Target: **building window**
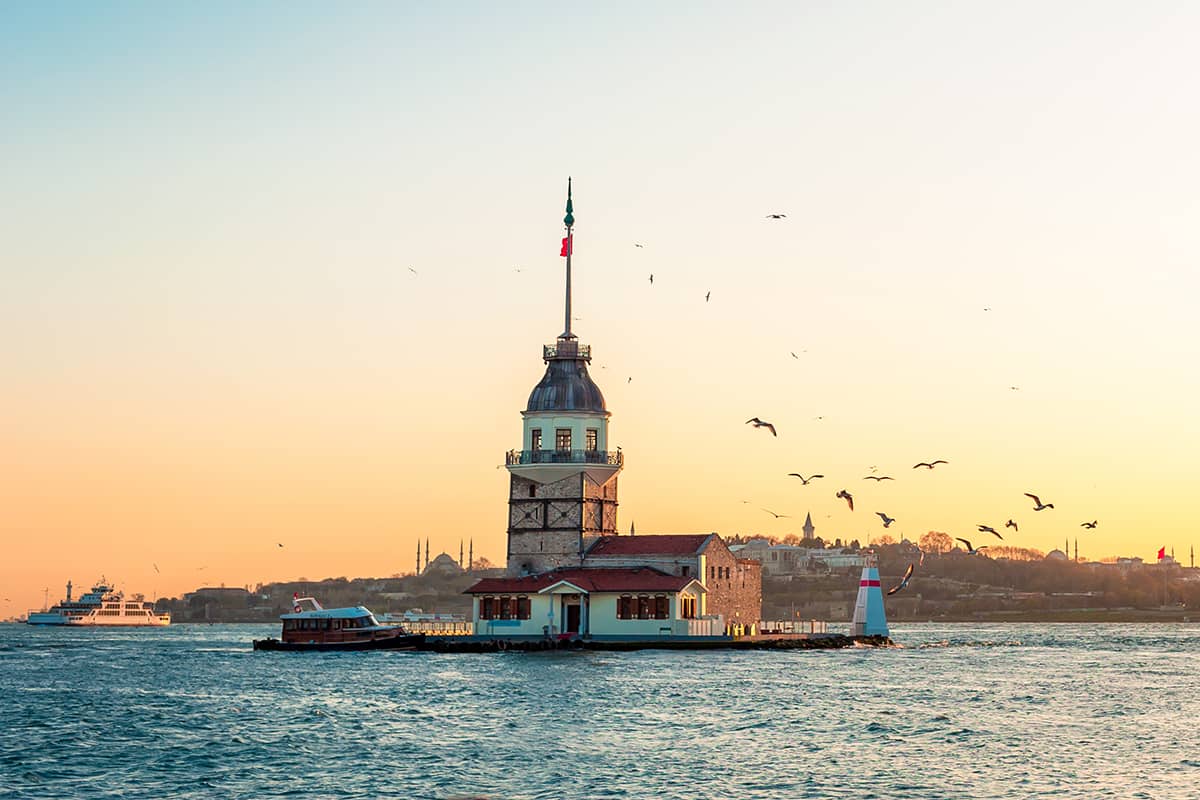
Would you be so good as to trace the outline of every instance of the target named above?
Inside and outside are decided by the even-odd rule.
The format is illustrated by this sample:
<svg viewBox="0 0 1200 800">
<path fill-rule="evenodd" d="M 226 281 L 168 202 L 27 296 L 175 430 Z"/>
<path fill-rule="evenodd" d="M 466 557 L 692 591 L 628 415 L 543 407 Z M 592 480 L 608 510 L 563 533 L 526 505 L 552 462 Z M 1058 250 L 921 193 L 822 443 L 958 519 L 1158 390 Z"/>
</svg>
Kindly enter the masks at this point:
<svg viewBox="0 0 1200 800">
<path fill-rule="evenodd" d="M 531 602 L 528 596 L 516 597 L 516 619 L 527 620 L 531 618 Z"/>
<path fill-rule="evenodd" d="M 716 580 L 716 566 L 710 566 L 709 573 L 709 580 Z"/>
<path fill-rule="evenodd" d="M 529 487 L 529 497 L 536 497 L 536 484 L 531 484 Z"/>
<path fill-rule="evenodd" d="M 481 597 L 479 601 L 479 619 L 484 620 L 492 619 L 491 606 L 491 602 L 494 598 L 486 597 Z"/>
<path fill-rule="evenodd" d="M 681 616 L 686 619 L 692 619 L 696 617 L 696 597 L 689 595 L 681 596 Z"/>
<path fill-rule="evenodd" d="M 561 429 L 556 429 L 556 450 L 561 451 L 570 451 L 572 447 L 571 434 L 571 429 Z"/>
<path fill-rule="evenodd" d="M 598 447 L 598 429 L 587 428 L 586 431 L 586 450 L 593 452 L 597 451 Z"/>
<path fill-rule="evenodd" d="M 655 619 L 669 619 L 669 598 L 665 595 L 657 595 L 654 599 L 655 610 L 654 615 Z"/>
<path fill-rule="evenodd" d="M 690 566 L 684 565 L 680 567 L 680 575 L 686 577 L 690 575 Z"/>
<path fill-rule="evenodd" d="M 507 620 L 512 618 L 512 598 L 506 597 L 501 597 L 499 600 L 499 618 L 503 620 Z"/>
<path fill-rule="evenodd" d="M 542 440 L 542 433 L 541 429 L 531 429 L 531 436 L 530 449 L 533 451 L 537 451 L 541 450 Z"/>
<path fill-rule="evenodd" d="M 643 620 L 652 618 L 651 598 L 646 595 L 639 595 L 637 599 L 638 601 L 638 618 Z"/>
<path fill-rule="evenodd" d="M 621 595 L 617 601 L 617 619 L 630 619 L 633 617 L 634 599 L 631 595 Z"/>
</svg>

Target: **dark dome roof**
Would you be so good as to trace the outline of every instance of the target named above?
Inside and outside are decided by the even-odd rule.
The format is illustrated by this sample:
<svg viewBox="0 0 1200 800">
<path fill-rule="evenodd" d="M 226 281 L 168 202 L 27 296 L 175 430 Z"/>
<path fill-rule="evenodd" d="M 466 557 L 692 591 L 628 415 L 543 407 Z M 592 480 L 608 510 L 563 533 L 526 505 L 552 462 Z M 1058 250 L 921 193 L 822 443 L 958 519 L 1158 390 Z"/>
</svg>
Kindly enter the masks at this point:
<svg viewBox="0 0 1200 800">
<path fill-rule="evenodd" d="M 545 374 L 529 396 L 526 411 L 580 411 L 607 414 L 604 398 L 600 390 L 588 374 L 585 361 L 581 359 L 556 358 L 548 361 Z"/>
</svg>

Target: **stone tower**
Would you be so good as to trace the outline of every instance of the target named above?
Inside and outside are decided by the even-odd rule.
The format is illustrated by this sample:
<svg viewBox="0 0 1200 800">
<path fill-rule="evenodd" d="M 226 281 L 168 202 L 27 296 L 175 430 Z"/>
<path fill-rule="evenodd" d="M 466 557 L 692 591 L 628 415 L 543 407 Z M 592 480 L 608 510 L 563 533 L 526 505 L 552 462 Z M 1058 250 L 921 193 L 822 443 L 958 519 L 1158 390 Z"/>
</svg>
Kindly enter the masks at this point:
<svg viewBox="0 0 1200 800">
<path fill-rule="evenodd" d="M 608 451 L 607 430 L 609 416 L 602 393 L 589 376 L 590 348 L 580 343 L 571 331 L 571 266 L 574 220 L 569 182 L 562 253 L 566 260 L 565 328 L 553 344 L 544 346 L 542 356 L 547 370 L 530 395 L 523 417 L 523 437 L 521 449 L 508 452 L 505 463 L 510 474 L 507 568 L 509 575 L 535 574 L 562 567 L 580 567 L 584 550 L 601 535 L 616 535 L 617 477 L 623 465 L 622 453 Z"/>
</svg>

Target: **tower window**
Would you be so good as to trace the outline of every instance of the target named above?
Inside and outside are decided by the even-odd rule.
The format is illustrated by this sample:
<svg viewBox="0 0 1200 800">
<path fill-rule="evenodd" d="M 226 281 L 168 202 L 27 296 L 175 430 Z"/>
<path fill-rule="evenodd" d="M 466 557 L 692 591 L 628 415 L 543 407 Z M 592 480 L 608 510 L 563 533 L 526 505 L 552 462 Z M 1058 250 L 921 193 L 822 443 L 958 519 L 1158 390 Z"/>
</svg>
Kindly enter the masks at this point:
<svg viewBox="0 0 1200 800">
<path fill-rule="evenodd" d="M 556 430 L 556 450 L 561 451 L 570 451 L 572 447 L 571 429 L 564 429 L 560 428 Z"/>
<path fill-rule="evenodd" d="M 529 489 L 529 497 L 536 497 L 536 484 L 530 484 Z"/>
<path fill-rule="evenodd" d="M 541 429 L 531 429 L 530 434 L 530 449 L 533 451 L 537 451 L 541 450 L 542 440 L 542 433 Z"/>
<path fill-rule="evenodd" d="M 593 452 L 597 451 L 598 445 L 598 430 L 590 428 L 586 430 L 586 450 Z"/>
</svg>

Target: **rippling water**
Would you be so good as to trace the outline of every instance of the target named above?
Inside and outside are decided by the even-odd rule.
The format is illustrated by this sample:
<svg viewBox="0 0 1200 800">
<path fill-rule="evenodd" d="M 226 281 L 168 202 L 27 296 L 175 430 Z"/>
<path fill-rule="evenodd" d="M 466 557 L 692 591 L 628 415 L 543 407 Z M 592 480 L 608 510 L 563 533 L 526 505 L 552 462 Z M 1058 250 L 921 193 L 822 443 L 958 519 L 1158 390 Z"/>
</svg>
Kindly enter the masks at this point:
<svg viewBox="0 0 1200 800">
<path fill-rule="evenodd" d="M 255 653 L 249 646 L 276 626 L 178 625 L 165 630 L 65 630 L 0 624 L 0 798 L 464 798 L 1200 798 L 1200 625 L 936 625 L 894 626 L 899 648 L 820 651 L 673 652 L 449 655 L 403 653 L 323 654 Z"/>
</svg>

